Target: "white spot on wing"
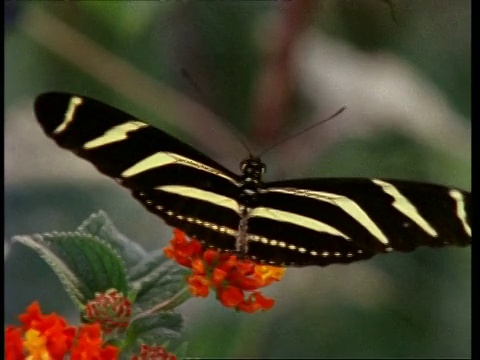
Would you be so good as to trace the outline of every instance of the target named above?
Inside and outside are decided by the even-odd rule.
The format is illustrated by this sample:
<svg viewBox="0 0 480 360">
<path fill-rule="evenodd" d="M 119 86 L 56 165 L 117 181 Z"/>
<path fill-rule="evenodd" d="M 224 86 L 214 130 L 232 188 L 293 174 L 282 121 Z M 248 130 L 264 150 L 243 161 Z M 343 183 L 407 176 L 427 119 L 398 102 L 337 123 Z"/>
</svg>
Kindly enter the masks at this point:
<svg viewBox="0 0 480 360">
<path fill-rule="evenodd" d="M 472 236 L 472 233 L 470 225 L 468 224 L 466 211 L 465 210 L 465 203 L 463 195 L 460 191 L 453 189 L 449 191 L 450 198 L 451 197 L 456 203 L 456 214 L 460 221 L 467 235 L 470 237 Z"/>
<path fill-rule="evenodd" d="M 64 120 L 52 133 L 57 134 L 63 132 L 68 126 L 72 121 L 74 119 L 74 115 L 77 107 L 81 105 L 83 103 L 83 99 L 79 97 L 75 96 L 72 96 L 70 100 L 67 110 L 65 114 Z"/>
<path fill-rule="evenodd" d="M 167 185 L 155 187 L 155 189 L 175 194 L 186 197 L 200 200 L 208 202 L 214 205 L 221 206 L 232 210 L 239 214 L 240 212 L 238 203 L 234 200 L 225 196 L 219 194 L 196 188 L 187 186 L 173 185 Z"/>
<path fill-rule="evenodd" d="M 325 223 L 308 217 L 293 213 L 271 208 L 263 207 L 257 207 L 252 210 L 250 217 L 255 217 L 271 219 L 276 221 L 285 222 L 310 229 L 318 232 L 327 233 L 333 235 L 342 237 L 347 240 L 351 240 L 348 236 L 343 233 L 335 228 Z"/>
<path fill-rule="evenodd" d="M 438 237 L 438 233 L 436 231 L 418 212 L 416 208 L 407 198 L 403 196 L 395 186 L 387 182 L 373 178 L 372 182 L 381 187 L 384 192 L 389 195 L 394 199 L 392 206 L 415 222 L 419 226 L 427 233 L 431 236 Z"/>
<path fill-rule="evenodd" d="M 228 180 L 238 186 L 239 184 L 234 179 L 211 167 L 178 154 L 170 152 L 158 152 L 140 161 L 129 168 L 122 172 L 121 177 L 131 177 L 148 170 L 172 164 L 179 164 L 192 167 L 196 169 L 217 175 Z"/>
<path fill-rule="evenodd" d="M 83 146 L 84 149 L 91 149 L 103 146 L 112 143 L 125 140 L 128 138 L 128 133 L 149 126 L 145 123 L 138 121 L 130 121 L 125 123 L 112 127 L 99 137 L 87 142 Z"/>
<path fill-rule="evenodd" d="M 268 191 L 286 193 L 291 195 L 302 196 L 316 200 L 330 203 L 340 208 L 352 217 L 366 229 L 379 241 L 386 245 L 389 243 L 387 238 L 374 222 L 370 218 L 366 212 L 355 202 L 347 197 L 332 193 L 308 190 L 304 189 L 288 188 L 283 189 L 281 188 L 269 188 Z"/>
</svg>

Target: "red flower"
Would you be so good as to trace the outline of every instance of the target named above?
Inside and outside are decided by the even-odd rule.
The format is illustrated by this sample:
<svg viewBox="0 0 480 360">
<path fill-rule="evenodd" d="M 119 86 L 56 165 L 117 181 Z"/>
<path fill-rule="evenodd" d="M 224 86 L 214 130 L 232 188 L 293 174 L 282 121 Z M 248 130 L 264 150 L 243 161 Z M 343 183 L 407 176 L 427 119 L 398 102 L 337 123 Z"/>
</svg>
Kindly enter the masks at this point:
<svg viewBox="0 0 480 360">
<path fill-rule="evenodd" d="M 96 293 L 94 299 L 89 301 L 86 305 L 85 312 L 85 316 L 88 321 L 100 323 L 103 331 L 109 333 L 118 328 L 126 328 L 129 323 L 131 312 L 131 305 L 130 301 L 115 289 L 110 289 L 103 293 Z"/>
<path fill-rule="evenodd" d="M 198 259 L 193 259 L 191 262 L 191 267 L 194 273 L 199 274 L 204 274 L 205 272 L 205 266 L 204 262 L 200 259 L 196 258 Z"/>
<path fill-rule="evenodd" d="M 196 275 L 192 274 L 187 278 L 187 282 L 189 286 L 190 291 L 193 295 L 203 297 L 207 297 L 209 292 L 209 283 L 210 285 L 209 279 L 202 275 Z"/>
<path fill-rule="evenodd" d="M 245 301 L 238 305 L 238 309 L 245 312 L 251 313 L 255 312 L 259 310 L 263 310 L 265 311 L 270 309 L 274 304 L 274 299 L 265 298 L 262 294 L 258 292 L 253 292 L 255 293 L 250 294 L 249 298 Z"/>
<path fill-rule="evenodd" d="M 5 330 L 5 360 L 20 360 L 26 358 L 23 354 L 23 343 L 21 330 L 12 326 L 8 326 Z"/>
<path fill-rule="evenodd" d="M 75 328 L 67 325 L 66 321 L 61 317 L 54 313 L 47 315 L 42 314 L 38 303 L 34 302 L 27 308 L 27 312 L 18 317 L 23 324 L 23 328 L 26 333 L 24 347 L 34 356 L 43 356 L 47 353 L 53 359 L 63 359 L 68 350 L 72 345 L 75 334 Z"/>
<path fill-rule="evenodd" d="M 174 229 L 174 238 L 171 242 L 172 248 L 167 247 L 164 250 L 165 255 L 170 258 L 174 258 L 180 264 L 187 267 L 191 267 L 191 260 L 202 253 L 201 244 L 198 242 L 194 242 L 187 240 L 185 234 L 178 229 Z"/>
<path fill-rule="evenodd" d="M 172 353 L 168 353 L 162 346 L 156 346 L 142 345 L 140 351 L 140 355 L 136 355 L 132 357 L 132 360 L 176 360 L 176 356 Z"/>
<path fill-rule="evenodd" d="M 102 347 L 102 337 L 100 324 L 96 323 L 94 324 L 88 324 L 80 327 L 78 339 L 76 345 L 71 352 L 71 360 L 84 360 L 88 359 L 103 360 L 113 360 L 118 359 L 119 349 L 113 346 L 109 345 L 103 348 Z"/>
<path fill-rule="evenodd" d="M 218 292 L 220 301 L 224 306 L 229 307 L 235 307 L 239 305 L 244 299 L 244 294 L 242 290 L 236 287 L 232 286 L 226 286 L 225 288 L 221 288 Z"/>
<path fill-rule="evenodd" d="M 88 325 L 80 326 L 77 338 L 77 329 L 71 326 L 67 326 L 66 320 L 54 313 L 47 315 L 42 314 L 38 303 L 34 302 L 28 307 L 26 312 L 18 317 L 24 326 L 18 327 L 10 326 L 6 328 L 5 345 L 5 358 L 9 360 L 21 360 L 25 359 L 34 360 L 62 360 L 68 357 L 73 360 L 84 360 L 88 359 L 103 360 L 113 360 L 118 359 L 119 349 L 112 346 L 102 347 L 102 338 L 99 324 Z"/>
<path fill-rule="evenodd" d="M 227 307 L 232 307 L 238 310 L 251 313 L 260 310 L 269 310 L 273 305 L 275 300 L 266 298 L 256 289 L 269 285 L 275 281 L 279 281 L 283 275 L 285 268 L 257 264 L 250 260 L 240 260 L 234 255 L 227 253 L 221 253 L 212 249 L 203 250 L 199 241 L 195 239 L 187 239 L 184 233 L 175 228 L 173 238 L 170 242 L 170 246 L 164 249 L 166 256 L 175 260 L 180 264 L 192 269 L 192 274 L 187 277 L 190 292 L 196 296 L 207 297 L 210 287 L 214 289 L 220 302 Z M 246 299 L 245 291 L 253 291 Z"/>
<path fill-rule="evenodd" d="M 218 288 L 227 277 L 228 276 L 228 272 L 222 269 L 218 268 L 214 268 L 212 274 L 212 282 L 214 286 Z"/>
</svg>

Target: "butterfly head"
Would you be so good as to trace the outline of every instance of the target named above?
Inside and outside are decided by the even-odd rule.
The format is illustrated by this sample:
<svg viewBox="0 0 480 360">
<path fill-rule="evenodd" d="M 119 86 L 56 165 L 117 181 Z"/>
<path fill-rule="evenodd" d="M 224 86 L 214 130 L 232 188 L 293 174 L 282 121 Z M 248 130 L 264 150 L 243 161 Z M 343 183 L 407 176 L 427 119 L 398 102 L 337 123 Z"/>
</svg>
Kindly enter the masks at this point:
<svg viewBox="0 0 480 360">
<path fill-rule="evenodd" d="M 241 170 L 244 177 L 245 178 L 250 178 L 257 179 L 259 180 L 266 171 L 266 167 L 259 157 L 250 156 L 250 157 L 242 161 L 240 165 L 240 170 Z"/>
</svg>

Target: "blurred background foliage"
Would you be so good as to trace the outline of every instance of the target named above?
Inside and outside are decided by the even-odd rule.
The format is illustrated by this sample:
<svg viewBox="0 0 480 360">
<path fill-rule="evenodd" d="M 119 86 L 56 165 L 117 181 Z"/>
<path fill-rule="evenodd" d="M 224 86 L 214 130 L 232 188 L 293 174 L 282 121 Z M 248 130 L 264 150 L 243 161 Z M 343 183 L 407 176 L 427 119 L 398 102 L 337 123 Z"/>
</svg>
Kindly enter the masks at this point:
<svg viewBox="0 0 480 360">
<path fill-rule="evenodd" d="M 40 301 L 45 311 L 55 311 L 76 319 L 78 315 L 49 268 L 29 250 L 8 242 L 13 234 L 71 230 L 98 208 L 107 211 L 121 231 L 150 250 L 166 244 L 172 231 L 130 198 L 127 192 L 96 172 L 92 166 L 59 148 L 43 135 L 34 119 L 32 105 L 36 94 L 56 89 L 95 97 L 138 116 L 192 144 L 234 171 L 247 154 L 231 129 L 236 129 L 257 153 L 285 136 L 333 113 L 345 103 L 349 108 L 340 117 L 272 150 L 263 157 L 268 166 L 267 180 L 314 176 L 368 176 L 405 178 L 471 189 L 470 120 L 470 53 L 471 3 L 465 0 L 410 1 L 302 1 L 240 2 L 211 1 L 121 2 L 5 2 L 5 172 L 5 321 L 10 324 L 34 298 Z M 253 315 L 239 314 L 221 307 L 214 299 L 192 299 L 178 309 L 186 318 L 184 340 L 189 342 L 188 354 L 196 357 L 241 358 L 455 358 L 471 356 L 471 249 L 449 248 L 379 256 L 365 263 L 288 270 L 285 279 L 266 291 L 278 301 L 272 311 Z M 201 89 L 200 93 L 181 73 L 185 68 Z"/>
</svg>

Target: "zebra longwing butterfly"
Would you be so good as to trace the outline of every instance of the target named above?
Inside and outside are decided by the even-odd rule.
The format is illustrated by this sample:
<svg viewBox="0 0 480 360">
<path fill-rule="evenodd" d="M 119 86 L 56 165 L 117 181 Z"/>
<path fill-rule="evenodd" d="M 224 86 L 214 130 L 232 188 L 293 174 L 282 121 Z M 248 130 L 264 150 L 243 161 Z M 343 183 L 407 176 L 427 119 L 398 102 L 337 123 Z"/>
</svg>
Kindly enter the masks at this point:
<svg viewBox="0 0 480 360">
<path fill-rule="evenodd" d="M 422 245 L 437 247 L 448 245 L 466 246 L 471 243 L 471 194 L 461 190 L 437 185 L 398 180 L 349 178 L 313 178 L 262 183 L 265 166 L 258 157 L 251 156 L 241 162 L 241 175 L 235 174 L 193 148 L 158 129 L 122 111 L 90 98 L 64 93 L 47 93 L 39 96 L 35 103 L 35 113 L 46 134 L 60 146 L 91 162 L 99 171 L 111 177 L 128 189 L 148 210 L 162 218 L 165 222 L 200 240 L 206 246 L 237 253 L 261 263 L 290 266 L 325 265 L 337 263 L 348 263 L 369 258 L 376 254 L 397 251 L 409 252 Z"/>
</svg>

